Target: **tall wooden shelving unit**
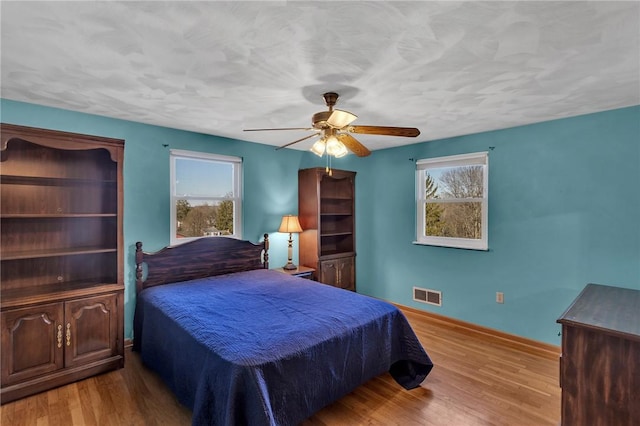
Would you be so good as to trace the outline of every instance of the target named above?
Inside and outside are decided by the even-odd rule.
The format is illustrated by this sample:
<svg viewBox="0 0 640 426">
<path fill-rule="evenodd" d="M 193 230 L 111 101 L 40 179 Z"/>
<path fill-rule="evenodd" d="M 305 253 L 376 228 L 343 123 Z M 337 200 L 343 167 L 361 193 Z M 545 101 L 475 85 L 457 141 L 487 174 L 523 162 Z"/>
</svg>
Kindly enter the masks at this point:
<svg viewBox="0 0 640 426">
<path fill-rule="evenodd" d="M 0 203 L 1 236 L 0 243 L 1 272 L 0 291 L 1 325 L 1 383 L 0 398 L 3 403 L 124 366 L 123 317 L 123 184 L 122 180 L 124 140 L 105 138 L 12 125 L 1 124 Z"/>
<path fill-rule="evenodd" d="M 299 169 L 298 180 L 299 202 L 298 215 L 303 232 L 300 236 L 299 263 L 316 269 L 316 279 L 323 283 L 353 291 L 356 287 L 355 276 L 355 172 L 333 169 L 331 177 L 324 168 Z"/>
</svg>

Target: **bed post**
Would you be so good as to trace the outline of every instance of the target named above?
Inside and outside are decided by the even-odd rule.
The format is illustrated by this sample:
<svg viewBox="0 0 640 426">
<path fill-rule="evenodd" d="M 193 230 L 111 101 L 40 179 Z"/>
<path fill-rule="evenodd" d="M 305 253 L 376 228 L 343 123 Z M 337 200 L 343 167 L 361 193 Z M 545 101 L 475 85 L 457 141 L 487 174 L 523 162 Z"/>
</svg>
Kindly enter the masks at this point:
<svg viewBox="0 0 640 426">
<path fill-rule="evenodd" d="M 136 242 L 135 260 L 136 266 L 135 270 L 136 280 L 136 293 L 139 293 L 143 289 L 142 285 L 143 285 L 142 275 L 143 275 L 142 265 L 143 259 L 142 242 Z"/>
<path fill-rule="evenodd" d="M 265 269 L 269 269 L 269 257 L 268 253 L 269 247 L 269 238 L 267 233 L 265 233 L 264 236 L 264 249 L 263 264 L 263 268 Z"/>
</svg>

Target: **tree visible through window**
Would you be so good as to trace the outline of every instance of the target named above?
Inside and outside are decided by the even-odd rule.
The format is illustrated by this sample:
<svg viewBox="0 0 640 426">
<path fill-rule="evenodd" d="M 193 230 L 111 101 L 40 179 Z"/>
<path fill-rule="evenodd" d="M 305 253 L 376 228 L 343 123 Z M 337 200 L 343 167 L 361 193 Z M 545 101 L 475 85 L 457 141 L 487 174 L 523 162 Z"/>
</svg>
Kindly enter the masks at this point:
<svg viewBox="0 0 640 426">
<path fill-rule="evenodd" d="M 172 221 L 171 232 L 172 244 L 188 239 L 212 236 L 230 236 L 241 238 L 240 228 L 241 220 L 241 159 L 234 157 L 229 157 L 210 154 L 171 150 L 171 175 Z"/>
<path fill-rule="evenodd" d="M 416 174 L 418 191 L 417 204 L 417 243 L 454 247 L 481 249 L 487 249 L 487 189 L 488 184 L 487 173 L 487 153 L 465 155 L 427 159 L 418 161 Z"/>
</svg>

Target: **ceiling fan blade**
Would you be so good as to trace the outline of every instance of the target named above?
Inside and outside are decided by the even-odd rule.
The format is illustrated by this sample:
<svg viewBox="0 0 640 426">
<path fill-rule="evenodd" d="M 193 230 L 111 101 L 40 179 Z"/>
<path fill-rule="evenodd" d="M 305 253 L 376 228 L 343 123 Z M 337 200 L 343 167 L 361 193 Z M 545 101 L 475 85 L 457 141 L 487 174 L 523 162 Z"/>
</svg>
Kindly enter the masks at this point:
<svg viewBox="0 0 640 426">
<path fill-rule="evenodd" d="M 350 150 L 356 155 L 360 157 L 364 157 L 371 154 L 370 150 L 363 145 L 356 139 L 350 135 L 346 133 L 342 133 L 335 136 Z"/>
<path fill-rule="evenodd" d="M 301 127 L 298 127 L 294 128 L 268 128 L 248 129 L 244 129 L 243 131 L 267 131 L 292 130 L 313 130 L 313 128 L 305 127 L 306 128 Z"/>
<path fill-rule="evenodd" d="M 368 126 L 349 126 L 346 130 L 353 133 L 363 134 L 382 135 L 394 136 L 411 137 L 417 137 L 420 133 L 419 129 L 415 128 L 399 127 L 373 126 Z"/>
<path fill-rule="evenodd" d="M 326 119 L 326 123 L 331 127 L 337 129 L 341 129 L 357 119 L 357 116 L 347 111 L 335 109 L 330 111 L 330 116 Z"/>
<path fill-rule="evenodd" d="M 305 140 L 321 134 L 321 132 L 318 132 L 313 134 L 299 139 L 286 144 L 282 146 L 277 147 L 276 150 L 278 150 L 289 146 L 294 144 Z"/>
</svg>

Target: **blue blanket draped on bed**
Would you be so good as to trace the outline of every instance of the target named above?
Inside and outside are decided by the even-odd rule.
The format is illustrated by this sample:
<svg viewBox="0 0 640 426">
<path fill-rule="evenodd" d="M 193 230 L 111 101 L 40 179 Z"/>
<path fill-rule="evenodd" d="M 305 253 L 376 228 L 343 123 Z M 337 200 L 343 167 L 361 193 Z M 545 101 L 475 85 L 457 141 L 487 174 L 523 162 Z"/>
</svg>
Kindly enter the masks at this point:
<svg viewBox="0 0 640 426">
<path fill-rule="evenodd" d="M 134 349 L 140 351 L 143 362 L 161 376 L 182 403 L 193 410 L 193 425 L 294 425 L 376 376 L 388 371 L 406 389 L 417 387 L 432 369 L 432 363 L 404 316 L 396 307 L 380 300 L 269 270 L 256 270 L 148 288 L 138 295 L 134 326 L 135 338 Z"/>
</svg>

